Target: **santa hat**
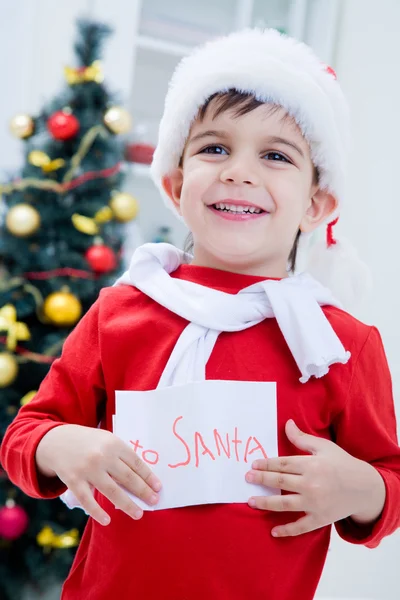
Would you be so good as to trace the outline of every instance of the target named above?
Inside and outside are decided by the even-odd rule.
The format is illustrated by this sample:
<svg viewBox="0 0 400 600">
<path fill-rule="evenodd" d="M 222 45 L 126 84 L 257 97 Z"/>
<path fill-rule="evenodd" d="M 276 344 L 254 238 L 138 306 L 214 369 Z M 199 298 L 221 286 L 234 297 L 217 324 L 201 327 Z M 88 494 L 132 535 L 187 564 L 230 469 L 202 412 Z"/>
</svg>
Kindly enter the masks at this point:
<svg viewBox="0 0 400 600">
<path fill-rule="evenodd" d="M 320 188 L 330 192 L 338 199 L 339 207 L 336 214 L 330 217 L 330 223 L 336 222 L 343 202 L 346 160 L 349 144 L 349 114 L 347 104 L 333 69 L 322 63 L 308 46 L 274 30 L 246 29 L 209 42 L 182 59 L 175 71 L 170 82 L 159 130 L 159 137 L 151 168 L 152 176 L 168 206 L 178 215 L 175 206 L 163 189 L 162 178 L 179 165 L 191 125 L 199 110 L 213 94 L 235 89 L 240 92 L 251 94 L 260 101 L 281 106 L 296 122 L 309 145 L 312 161 L 318 170 Z M 317 258 L 312 259 L 309 270 L 335 293 L 348 310 L 354 310 L 354 301 L 359 298 L 368 282 L 357 273 L 357 284 L 354 297 L 348 293 L 353 287 L 353 271 L 349 262 L 354 265 L 354 275 L 360 270 L 360 262 L 356 256 L 347 256 L 340 242 L 329 243 L 329 237 L 323 248 L 316 246 Z M 333 285 L 329 276 L 335 270 L 336 278 L 341 269 L 339 265 L 333 266 L 336 259 L 346 266 L 347 281 L 341 281 L 341 289 L 346 291 L 347 299 Z M 327 223 L 329 234 L 332 239 L 332 224 Z M 313 273 L 316 262 L 318 273 Z"/>
</svg>

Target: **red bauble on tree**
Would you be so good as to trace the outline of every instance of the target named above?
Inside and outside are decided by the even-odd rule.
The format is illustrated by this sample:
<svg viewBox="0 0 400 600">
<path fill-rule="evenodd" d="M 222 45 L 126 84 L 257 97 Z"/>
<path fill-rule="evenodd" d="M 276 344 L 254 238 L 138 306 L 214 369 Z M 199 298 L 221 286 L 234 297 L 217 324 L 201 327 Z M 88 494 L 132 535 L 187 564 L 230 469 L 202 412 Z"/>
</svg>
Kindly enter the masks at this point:
<svg viewBox="0 0 400 600">
<path fill-rule="evenodd" d="M 70 112 L 65 110 L 63 111 L 58 111 L 49 117 L 47 124 L 48 129 L 53 137 L 58 140 L 67 140 L 73 138 L 78 133 L 80 126 L 78 119 Z"/>
<path fill-rule="evenodd" d="M 24 533 L 28 526 L 29 521 L 28 516 L 24 509 L 16 504 L 13 500 L 8 500 L 5 506 L 0 509 L 0 538 L 3 538 L 7 540 L 14 540 L 20 537 Z"/>
<path fill-rule="evenodd" d="M 98 240 L 95 244 L 87 250 L 85 257 L 94 272 L 100 274 L 112 271 L 117 267 L 117 258 L 115 252 L 108 246 L 104 245 L 102 241 Z"/>
</svg>

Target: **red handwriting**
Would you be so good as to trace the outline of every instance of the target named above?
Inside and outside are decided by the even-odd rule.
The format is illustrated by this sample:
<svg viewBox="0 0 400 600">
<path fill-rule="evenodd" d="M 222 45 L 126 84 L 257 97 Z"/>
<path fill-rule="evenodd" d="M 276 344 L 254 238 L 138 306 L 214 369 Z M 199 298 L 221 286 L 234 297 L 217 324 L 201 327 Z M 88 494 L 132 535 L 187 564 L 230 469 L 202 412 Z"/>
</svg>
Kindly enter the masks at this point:
<svg viewBox="0 0 400 600">
<path fill-rule="evenodd" d="M 188 465 L 190 463 L 191 457 L 190 449 L 188 445 L 185 441 L 176 431 L 176 426 L 178 421 L 184 418 L 182 417 L 184 416 L 180 416 L 175 419 L 175 420 L 173 424 L 173 432 L 175 437 L 180 440 L 185 447 L 187 453 L 187 457 L 186 461 L 179 463 L 178 463 L 174 465 L 168 464 L 168 467 L 172 468 L 176 468 L 182 466 Z"/>
<path fill-rule="evenodd" d="M 200 463 L 200 456 L 206 456 L 206 460 L 216 461 L 216 456 L 221 457 L 223 452 L 228 459 L 231 459 L 231 443 L 233 444 L 236 461 L 239 462 L 242 460 L 246 463 L 248 462 L 248 456 L 258 451 L 262 454 L 266 460 L 267 455 L 262 445 L 257 438 L 253 436 L 249 436 L 246 442 L 244 453 L 240 455 L 239 446 L 244 443 L 238 436 L 238 427 L 235 427 L 233 437 L 226 433 L 225 436 L 226 442 L 225 446 L 220 433 L 217 429 L 213 429 L 213 440 L 215 448 L 203 436 L 200 432 L 196 431 L 193 438 L 194 446 L 194 463 L 195 467 L 199 467 Z M 192 454 L 189 444 L 177 431 L 177 423 L 182 420 L 184 416 L 178 416 L 173 423 L 173 435 L 183 446 L 187 457 L 184 461 L 174 464 L 168 464 L 168 467 L 173 468 L 183 467 L 192 463 Z"/>
<path fill-rule="evenodd" d="M 152 465 L 156 465 L 159 461 L 159 454 L 158 452 L 154 450 L 148 449 L 149 450 L 144 450 L 141 454 L 143 461 L 147 463 Z M 143 449 L 143 445 L 140 445 L 139 440 L 134 441 L 130 440 L 130 442 L 133 446 L 133 450 L 138 454 L 138 449 Z M 148 454 L 153 454 L 155 459 L 151 460 L 147 457 Z"/>
<path fill-rule="evenodd" d="M 182 415 L 176 418 L 173 423 L 172 430 L 173 436 L 182 446 L 184 453 L 183 460 L 174 464 L 168 464 L 169 468 L 174 469 L 192 464 L 196 467 L 199 467 L 201 462 L 206 461 L 215 461 L 220 457 L 239 462 L 248 462 L 248 457 L 256 452 L 260 452 L 266 460 L 267 455 L 260 441 L 254 436 L 249 436 L 244 446 L 244 453 L 243 450 L 243 441 L 239 439 L 238 426 L 233 429 L 233 435 L 228 432 L 223 435 L 216 429 L 213 430 L 213 435 L 209 438 L 213 441 L 211 443 L 207 437 L 202 435 L 199 431 L 195 431 L 193 437 L 193 452 L 188 442 L 177 430 L 178 423 L 184 419 Z M 144 449 L 139 440 L 134 441 L 130 440 L 134 451 L 142 457 L 143 461 L 151 465 L 156 465 L 160 459 L 159 453 L 155 450 L 151 449 Z M 234 449 L 234 454 L 231 453 L 231 443 Z"/>
</svg>

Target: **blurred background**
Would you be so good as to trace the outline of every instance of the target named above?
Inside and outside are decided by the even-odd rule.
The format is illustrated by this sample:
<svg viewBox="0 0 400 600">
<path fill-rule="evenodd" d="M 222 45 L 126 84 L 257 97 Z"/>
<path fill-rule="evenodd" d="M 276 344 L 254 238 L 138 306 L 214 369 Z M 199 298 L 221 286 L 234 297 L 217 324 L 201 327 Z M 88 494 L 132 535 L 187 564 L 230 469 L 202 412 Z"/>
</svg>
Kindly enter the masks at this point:
<svg viewBox="0 0 400 600">
<path fill-rule="evenodd" d="M 148 174 L 168 82 L 178 61 L 197 43 L 247 26 L 273 27 L 307 42 L 335 70 L 349 102 L 352 116 L 352 148 L 349 162 L 347 196 L 338 231 L 352 242 L 372 272 L 375 287 L 357 317 L 380 328 L 391 368 L 398 414 L 400 406 L 400 322 L 397 311 L 400 203 L 397 197 L 400 128 L 399 107 L 400 3 L 396 0 L 161 0 L 16 0 L 0 2 L 0 73 L 3 88 L 0 99 L 0 182 L 3 193 L 0 227 L 0 324 L 4 334 L 0 339 L 0 420 L 2 432 L 21 404 L 29 400 L 71 328 L 95 298 L 99 288 L 122 269 L 136 247 L 146 241 L 169 241 L 182 248 L 187 231 L 164 206 Z M 68 517 L 58 499 L 47 512 L 21 497 L 0 471 L 0 599 L 59 598 L 59 582 L 68 568 L 83 524 L 79 517 Z M 400 596 L 400 534 L 395 534 L 374 551 L 348 545 L 334 535 L 318 594 L 319 599 L 398 600 Z M 79 26 L 76 19 L 95 20 L 109 26 L 113 33 L 97 28 Z M 30 331 L 30 340 L 19 327 L 20 336 L 13 345 L 10 332 L 18 321 Z M 41 220 L 25 206 L 35 198 L 42 203 Z M 16 211 L 10 220 L 6 212 L 24 203 L 26 213 Z M 36 373 L 36 381 L 28 381 L 30 373 Z M 70 160 L 77 169 L 67 169 Z"/>
</svg>

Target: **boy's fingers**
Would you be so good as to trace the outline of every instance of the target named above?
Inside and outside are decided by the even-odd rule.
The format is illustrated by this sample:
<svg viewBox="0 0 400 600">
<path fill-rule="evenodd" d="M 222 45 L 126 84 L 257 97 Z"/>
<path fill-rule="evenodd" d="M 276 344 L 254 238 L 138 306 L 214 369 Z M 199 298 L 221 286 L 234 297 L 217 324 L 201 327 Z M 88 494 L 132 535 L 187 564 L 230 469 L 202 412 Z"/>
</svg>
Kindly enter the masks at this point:
<svg viewBox="0 0 400 600">
<path fill-rule="evenodd" d="M 124 443 L 120 456 L 123 461 L 149 485 L 155 492 L 159 492 L 161 488 L 161 484 L 160 480 L 156 477 L 147 464 L 142 461 L 138 455 L 131 447 Z"/>
<path fill-rule="evenodd" d="M 300 512 L 304 511 L 304 507 L 302 507 L 302 497 L 296 493 L 292 495 L 283 495 L 267 496 L 251 497 L 248 502 L 251 507 L 262 510 L 267 510 L 277 512 Z"/>
<path fill-rule="evenodd" d="M 110 473 L 113 479 L 123 486 L 127 491 L 136 496 L 151 506 L 157 504 L 159 497 L 147 483 L 125 463 L 121 460 L 119 460 Z"/>
<path fill-rule="evenodd" d="M 320 528 L 325 525 L 322 523 L 318 523 L 311 514 L 307 514 L 307 515 L 294 522 L 281 526 L 277 527 L 272 530 L 272 535 L 275 537 L 292 537 L 302 535 Z"/>
<path fill-rule="evenodd" d="M 312 457 L 308 456 L 292 456 L 288 457 L 277 457 L 265 459 L 260 459 L 253 462 L 252 467 L 253 469 L 276 472 L 296 474 L 299 475 L 304 474 L 306 465 Z"/>
<path fill-rule="evenodd" d="M 271 488 L 281 489 L 290 492 L 295 492 L 300 493 L 302 490 L 302 483 L 304 478 L 298 475 L 288 474 L 280 472 L 272 472 L 256 470 L 251 470 L 246 475 L 246 481 L 249 483 L 261 485 Z"/>
<path fill-rule="evenodd" d="M 127 515 L 136 520 L 140 519 L 143 515 L 143 511 L 130 499 L 128 495 L 108 474 L 104 474 L 95 481 L 97 482 L 90 482 L 107 498 L 108 498 L 113 505 L 127 514 Z"/>
<path fill-rule="evenodd" d="M 70 488 L 85 511 L 94 519 L 101 525 L 108 525 L 110 522 L 110 517 L 101 507 L 94 498 L 92 490 L 87 483 L 83 483 L 76 487 Z"/>
</svg>

